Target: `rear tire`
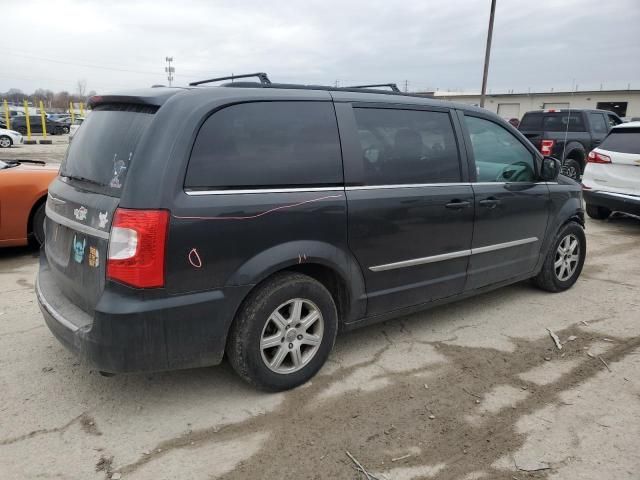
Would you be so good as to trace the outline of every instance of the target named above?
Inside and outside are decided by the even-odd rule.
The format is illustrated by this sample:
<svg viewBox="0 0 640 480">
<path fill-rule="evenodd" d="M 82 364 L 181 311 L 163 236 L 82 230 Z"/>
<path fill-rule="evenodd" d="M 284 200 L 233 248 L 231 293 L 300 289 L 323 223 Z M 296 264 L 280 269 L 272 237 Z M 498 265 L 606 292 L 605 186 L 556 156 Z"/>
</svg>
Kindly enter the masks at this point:
<svg viewBox="0 0 640 480">
<path fill-rule="evenodd" d="M 25 127 L 17 127 L 16 131 L 17 130 L 21 135 L 27 135 L 27 128 Z"/>
<path fill-rule="evenodd" d="M 34 238 L 38 245 L 38 246 L 42 246 L 45 240 L 45 232 L 44 228 L 45 216 L 45 203 L 41 204 L 34 214 L 32 221 L 32 230 Z"/>
<path fill-rule="evenodd" d="M 582 168 L 580 163 L 576 160 L 572 158 L 566 158 L 562 166 L 562 174 L 576 181 L 579 181 L 582 174 Z"/>
<path fill-rule="evenodd" d="M 611 214 L 611 210 L 605 207 L 598 206 L 589 204 L 586 204 L 586 213 L 590 218 L 600 220 L 604 220 L 608 218 Z"/>
<path fill-rule="evenodd" d="M 227 343 L 226 352 L 232 366 L 241 377 L 256 387 L 269 391 L 279 391 L 291 389 L 305 383 L 317 373 L 325 362 L 334 344 L 337 331 L 338 319 L 335 303 L 330 293 L 321 283 L 306 275 L 290 272 L 283 272 L 275 275 L 257 288 L 245 299 L 233 323 Z"/>
<path fill-rule="evenodd" d="M 562 226 L 558 232 L 548 253 L 542 268 L 538 275 L 533 278 L 533 282 L 537 287 L 550 292 L 560 292 L 569 289 L 577 280 L 583 267 L 586 256 L 586 239 L 583 228 L 577 223 L 572 221 Z"/>
</svg>

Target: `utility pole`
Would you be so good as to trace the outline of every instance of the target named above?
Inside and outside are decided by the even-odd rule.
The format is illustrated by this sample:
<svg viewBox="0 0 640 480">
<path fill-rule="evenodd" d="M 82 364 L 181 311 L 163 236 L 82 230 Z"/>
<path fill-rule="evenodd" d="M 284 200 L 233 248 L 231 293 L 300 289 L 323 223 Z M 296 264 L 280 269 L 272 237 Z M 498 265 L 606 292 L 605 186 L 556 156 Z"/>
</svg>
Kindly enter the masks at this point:
<svg viewBox="0 0 640 480">
<path fill-rule="evenodd" d="M 406 93 L 408 93 L 408 80 L 405 80 L 404 91 Z"/>
<path fill-rule="evenodd" d="M 172 87 L 172 82 L 174 78 L 175 69 L 171 64 L 173 61 L 173 57 L 168 57 L 169 56 L 165 57 L 165 59 L 167 66 L 165 67 L 165 71 L 167 74 L 167 79 L 170 87 L 171 85 Z"/>
<path fill-rule="evenodd" d="M 481 94 L 480 101 L 480 108 L 484 107 L 486 90 L 491 46 L 493 29 L 495 12 L 496 0 L 491 0 L 491 7 L 489 23 L 486 46 L 484 65 L 483 77 Z"/>
</svg>

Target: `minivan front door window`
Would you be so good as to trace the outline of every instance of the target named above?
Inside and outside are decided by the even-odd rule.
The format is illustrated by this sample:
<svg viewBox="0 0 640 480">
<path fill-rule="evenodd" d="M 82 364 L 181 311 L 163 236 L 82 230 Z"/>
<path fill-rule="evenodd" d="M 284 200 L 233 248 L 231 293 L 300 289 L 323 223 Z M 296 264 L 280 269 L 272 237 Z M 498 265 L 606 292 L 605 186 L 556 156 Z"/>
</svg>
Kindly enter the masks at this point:
<svg viewBox="0 0 640 480">
<path fill-rule="evenodd" d="M 532 154 L 514 135 L 498 124 L 481 118 L 465 116 L 465 121 L 471 141 L 475 159 L 477 182 L 530 182 L 535 181 L 534 159 Z"/>
</svg>

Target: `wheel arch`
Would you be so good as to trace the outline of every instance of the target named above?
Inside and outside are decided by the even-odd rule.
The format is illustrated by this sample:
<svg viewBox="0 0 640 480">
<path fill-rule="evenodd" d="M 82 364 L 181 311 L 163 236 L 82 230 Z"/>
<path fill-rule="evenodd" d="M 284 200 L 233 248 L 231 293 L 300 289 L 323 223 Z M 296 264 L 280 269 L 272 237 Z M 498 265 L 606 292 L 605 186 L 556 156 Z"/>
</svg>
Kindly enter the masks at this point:
<svg viewBox="0 0 640 480">
<path fill-rule="evenodd" d="M 336 303 L 341 324 L 364 316 L 366 309 L 366 300 L 364 278 L 356 260 L 349 252 L 330 244 L 323 242 L 306 240 L 289 242 L 269 248 L 246 261 L 231 277 L 226 284 L 230 286 L 251 284 L 255 286 L 246 294 L 250 295 L 253 290 L 267 281 L 275 274 L 285 271 L 297 272 L 307 275 L 323 284 L 330 292 Z"/>
<path fill-rule="evenodd" d="M 570 142 L 566 147 L 566 152 L 563 160 L 563 164 L 566 159 L 573 159 L 579 162 L 583 170 L 586 164 L 586 155 L 587 155 L 585 146 L 579 142 Z"/>
</svg>

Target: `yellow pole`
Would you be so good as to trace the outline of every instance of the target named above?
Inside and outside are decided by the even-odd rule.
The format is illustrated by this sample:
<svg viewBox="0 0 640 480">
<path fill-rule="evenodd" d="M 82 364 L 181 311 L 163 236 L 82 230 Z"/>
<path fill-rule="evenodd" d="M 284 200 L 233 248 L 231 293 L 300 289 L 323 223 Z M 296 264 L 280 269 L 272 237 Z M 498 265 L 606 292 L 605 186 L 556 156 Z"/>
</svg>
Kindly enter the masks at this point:
<svg viewBox="0 0 640 480">
<path fill-rule="evenodd" d="M 43 102 L 42 103 L 42 99 L 39 103 L 41 115 L 43 137 L 46 141 L 47 134 L 46 129 L 46 120 Z"/>
<path fill-rule="evenodd" d="M 3 101 L 5 116 L 5 118 L 6 127 L 9 131 L 11 129 L 10 122 L 10 117 L 8 104 L 6 99 L 4 99 Z"/>
<path fill-rule="evenodd" d="M 31 138 L 31 130 L 29 112 L 27 100 L 24 100 L 24 109 L 27 131 L 27 138 L 30 142 Z"/>
<path fill-rule="evenodd" d="M 74 124 L 75 119 L 75 115 L 74 111 L 73 102 L 70 102 L 70 109 L 69 109 L 71 117 L 71 124 Z"/>
<path fill-rule="evenodd" d="M 84 103 L 82 102 L 80 102 L 80 108 L 81 116 L 84 117 L 85 115 L 84 107 Z"/>
</svg>

